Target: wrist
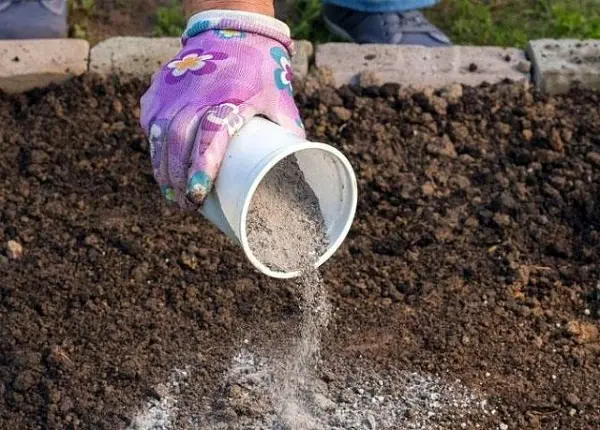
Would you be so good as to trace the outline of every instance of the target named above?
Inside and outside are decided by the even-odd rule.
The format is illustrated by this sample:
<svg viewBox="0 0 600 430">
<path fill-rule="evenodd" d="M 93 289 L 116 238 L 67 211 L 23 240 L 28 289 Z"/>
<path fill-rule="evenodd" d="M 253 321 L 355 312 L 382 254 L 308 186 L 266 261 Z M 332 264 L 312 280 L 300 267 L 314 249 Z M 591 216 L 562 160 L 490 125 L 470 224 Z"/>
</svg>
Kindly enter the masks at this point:
<svg viewBox="0 0 600 430">
<path fill-rule="evenodd" d="M 230 10 L 256 13 L 273 17 L 274 15 L 274 8 L 272 0 L 184 0 L 184 8 L 187 18 L 188 18 L 197 13 L 211 10 Z"/>
<path fill-rule="evenodd" d="M 261 36 L 275 40 L 285 47 L 290 55 L 294 53 L 293 44 L 290 35 L 290 29 L 284 22 L 280 21 L 273 17 L 262 14 L 237 10 L 218 10 L 212 9 L 207 11 L 199 12 L 190 17 L 188 21 L 187 26 L 182 36 L 182 40 L 185 45 L 189 40 L 201 34 L 211 30 L 224 30 L 255 34 Z"/>
</svg>

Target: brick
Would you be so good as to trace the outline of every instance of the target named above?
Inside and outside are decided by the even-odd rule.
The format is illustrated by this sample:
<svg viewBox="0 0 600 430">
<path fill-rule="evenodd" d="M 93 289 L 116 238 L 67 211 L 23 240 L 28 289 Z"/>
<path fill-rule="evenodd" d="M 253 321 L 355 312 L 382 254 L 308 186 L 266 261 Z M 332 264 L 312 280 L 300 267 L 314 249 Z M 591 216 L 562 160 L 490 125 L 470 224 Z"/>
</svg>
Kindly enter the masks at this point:
<svg viewBox="0 0 600 430">
<path fill-rule="evenodd" d="M 60 83 L 72 77 L 85 73 L 87 70 L 89 51 L 88 41 L 75 39 L 45 39 L 43 40 L 0 40 L 0 89 L 6 92 L 19 92 L 38 87 L 44 87 L 52 83 Z"/>
<path fill-rule="evenodd" d="M 429 87 L 440 88 L 456 83 L 475 86 L 485 82 L 494 83 L 507 79 L 518 81 L 528 81 L 530 77 L 526 71 L 527 60 L 523 51 L 512 48 L 457 46 L 442 48 L 430 48 L 417 46 L 361 45 L 346 43 L 328 43 L 317 47 L 316 52 L 316 68 L 328 68 L 332 71 L 336 86 L 355 84 L 364 81 L 363 76 L 370 76 L 369 82 L 375 77 L 378 83 L 397 83 L 419 89 Z"/>
<path fill-rule="evenodd" d="M 142 78 L 151 76 L 159 68 L 174 57 L 181 48 L 180 38 L 156 38 L 134 37 L 114 37 L 101 42 L 92 48 L 90 58 L 90 71 L 104 75 L 117 74 L 124 77 L 138 77 Z"/>
<path fill-rule="evenodd" d="M 528 54 L 533 64 L 533 78 L 536 85 L 544 92 L 548 94 L 564 94 L 576 85 L 583 88 L 600 90 L 600 40 L 583 40 L 563 39 L 559 40 L 541 39 L 528 42 Z"/>
<path fill-rule="evenodd" d="M 105 76 L 115 74 L 126 77 L 138 77 L 143 78 L 151 76 L 160 67 L 175 57 L 181 47 L 180 38 L 155 38 L 133 37 L 114 37 L 106 40 L 93 47 L 91 51 L 90 70 Z M 296 41 L 296 53 L 292 62 L 296 77 L 303 77 L 307 74 L 310 61 L 313 54 L 313 45 L 307 41 Z"/>
<path fill-rule="evenodd" d="M 295 41 L 295 47 L 296 51 L 294 56 L 292 58 L 292 64 L 294 72 L 294 76 L 298 78 L 304 78 L 308 74 L 310 63 L 314 54 L 314 50 L 313 46 L 311 42 L 306 40 Z"/>
</svg>

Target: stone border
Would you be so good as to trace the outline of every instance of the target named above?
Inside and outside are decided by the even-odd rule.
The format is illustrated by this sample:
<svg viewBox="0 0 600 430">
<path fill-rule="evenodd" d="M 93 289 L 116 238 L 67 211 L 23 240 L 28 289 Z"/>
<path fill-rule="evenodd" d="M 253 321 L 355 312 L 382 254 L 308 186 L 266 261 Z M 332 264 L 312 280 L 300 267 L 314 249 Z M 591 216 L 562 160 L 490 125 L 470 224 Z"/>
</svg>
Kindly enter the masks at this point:
<svg viewBox="0 0 600 430">
<path fill-rule="evenodd" d="M 507 79 L 520 82 L 533 81 L 544 93 L 561 94 L 576 86 L 600 90 L 600 40 L 544 40 L 531 40 L 526 52 L 515 48 L 456 46 L 448 48 L 427 48 L 414 46 L 362 45 L 343 43 L 328 43 L 317 46 L 315 53 L 309 41 L 296 41 L 297 53 L 292 60 L 295 76 L 301 79 L 307 76 L 312 67 L 330 70 L 335 85 L 353 84 L 372 85 L 393 82 L 418 89 L 446 87 L 454 83 L 476 86 L 484 82 L 494 83 Z M 91 48 L 87 41 L 74 39 L 12 41 L 0 41 L 0 90 L 7 92 L 18 92 L 61 82 L 89 71 L 105 75 L 115 74 L 125 77 L 145 78 L 152 75 L 158 67 L 171 59 L 180 48 L 179 38 L 114 37 L 106 40 Z"/>
<path fill-rule="evenodd" d="M 564 39 L 560 40 L 542 39 L 529 42 L 528 54 L 533 63 L 533 78 L 536 85 L 544 92 L 552 94 L 563 94 L 567 92 L 576 84 L 582 88 L 600 89 L 600 40 L 584 40 Z"/>
<path fill-rule="evenodd" d="M 359 45 L 344 43 L 330 43 L 316 47 L 316 68 L 330 68 L 336 85 L 360 83 L 362 76 L 373 72 L 377 84 L 394 82 L 421 89 L 427 87 L 442 88 L 456 83 L 473 86 L 486 82 L 493 84 L 508 79 L 518 82 L 530 80 L 530 65 L 523 51 L 512 48 L 457 46 L 446 48 L 431 48 L 415 46 L 400 47 L 384 45 Z"/>
<path fill-rule="evenodd" d="M 88 69 L 89 45 L 86 40 L 66 39 L 54 40 L 0 41 L 0 90 L 7 92 L 21 92 L 37 87 L 44 87 L 52 83 L 60 83 L 72 77 L 85 73 Z"/>
</svg>

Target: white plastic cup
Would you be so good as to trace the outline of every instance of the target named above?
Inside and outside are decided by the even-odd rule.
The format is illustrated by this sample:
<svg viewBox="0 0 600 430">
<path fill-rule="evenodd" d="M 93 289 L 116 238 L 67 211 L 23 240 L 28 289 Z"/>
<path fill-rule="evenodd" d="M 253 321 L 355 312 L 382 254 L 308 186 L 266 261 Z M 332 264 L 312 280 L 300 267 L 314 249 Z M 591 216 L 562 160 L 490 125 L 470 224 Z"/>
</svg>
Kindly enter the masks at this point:
<svg viewBox="0 0 600 430">
<path fill-rule="evenodd" d="M 273 270 L 268 267 L 255 256 L 249 246 L 246 228 L 247 217 L 253 195 L 260 182 L 274 166 L 288 156 L 294 154 L 307 182 L 313 190 L 318 200 L 325 224 L 328 247 L 317 260 L 316 267 L 320 266 L 328 260 L 342 244 L 353 222 L 357 204 L 357 186 L 355 174 L 348 160 L 341 152 L 329 145 L 307 141 L 297 136 L 278 125 L 263 118 L 255 117 L 244 126 L 233 138 L 228 147 L 217 179 L 201 210 L 202 214 L 224 233 L 241 246 L 250 262 L 261 272 L 271 277 L 283 279 L 296 277 L 300 275 L 299 271 L 286 272 Z"/>
</svg>

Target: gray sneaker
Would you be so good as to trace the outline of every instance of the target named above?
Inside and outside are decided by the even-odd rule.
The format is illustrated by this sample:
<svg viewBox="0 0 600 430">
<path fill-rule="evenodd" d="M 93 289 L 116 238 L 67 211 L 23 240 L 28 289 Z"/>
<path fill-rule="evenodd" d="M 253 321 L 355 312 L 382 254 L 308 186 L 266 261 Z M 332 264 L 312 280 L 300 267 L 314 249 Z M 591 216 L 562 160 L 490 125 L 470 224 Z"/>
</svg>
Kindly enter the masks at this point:
<svg viewBox="0 0 600 430">
<path fill-rule="evenodd" d="M 418 45 L 430 47 L 442 47 L 451 45 L 450 39 L 436 27 L 432 24 L 420 13 L 415 11 L 403 12 L 375 13 L 368 13 L 326 4 L 324 8 L 324 21 L 329 30 L 335 35 L 345 40 L 358 43 L 398 44 L 405 45 Z"/>
<path fill-rule="evenodd" d="M 0 0 L 0 39 L 25 39 L 48 38 L 62 38 L 68 36 L 67 11 L 67 0 Z"/>
</svg>

